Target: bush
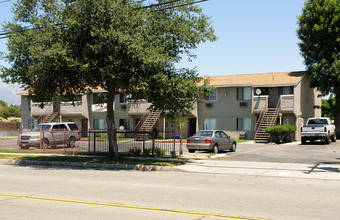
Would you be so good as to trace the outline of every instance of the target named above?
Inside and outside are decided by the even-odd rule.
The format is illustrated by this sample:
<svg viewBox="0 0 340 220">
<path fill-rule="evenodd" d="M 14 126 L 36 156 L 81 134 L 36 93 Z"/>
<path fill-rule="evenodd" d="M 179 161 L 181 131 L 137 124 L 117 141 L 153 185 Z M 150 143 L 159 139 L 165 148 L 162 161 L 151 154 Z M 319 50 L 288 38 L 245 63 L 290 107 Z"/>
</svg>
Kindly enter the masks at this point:
<svg viewBox="0 0 340 220">
<path fill-rule="evenodd" d="M 141 149 L 136 147 L 132 147 L 134 148 L 130 148 L 129 151 L 130 155 L 133 156 L 140 156 L 141 152 Z"/>
<path fill-rule="evenodd" d="M 287 124 L 283 124 L 285 125 L 278 125 L 271 127 L 267 127 L 266 130 L 271 136 L 271 140 L 276 143 L 282 143 L 291 142 L 292 140 L 292 134 L 295 133 L 296 130 L 296 126 Z"/>
<path fill-rule="evenodd" d="M 157 147 L 154 149 L 155 156 L 156 155 L 158 157 L 160 157 L 165 156 L 165 152 L 167 151 L 161 149 Z"/>
<path fill-rule="evenodd" d="M 152 149 L 150 148 L 145 148 L 144 150 L 144 154 L 143 152 L 144 156 L 150 156 L 152 153 Z"/>
</svg>

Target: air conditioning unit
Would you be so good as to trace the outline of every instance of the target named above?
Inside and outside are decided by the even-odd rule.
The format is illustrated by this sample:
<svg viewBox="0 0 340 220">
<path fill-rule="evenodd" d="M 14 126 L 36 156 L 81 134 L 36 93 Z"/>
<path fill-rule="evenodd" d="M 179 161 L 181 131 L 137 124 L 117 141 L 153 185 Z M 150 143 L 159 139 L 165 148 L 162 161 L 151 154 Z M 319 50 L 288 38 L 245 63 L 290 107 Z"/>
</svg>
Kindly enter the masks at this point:
<svg viewBox="0 0 340 220">
<path fill-rule="evenodd" d="M 247 106 L 247 102 L 240 102 L 240 106 L 242 107 L 246 107 Z"/>
<path fill-rule="evenodd" d="M 126 104 L 121 104 L 121 108 L 124 109 L 128 108 L 127 107 Z"/>
<path fill-rule="evenodd" d="M 213 105 L 212 103 L 206 103 L 206 107 L 210 108 L 214 106 Z"/>
</svg>

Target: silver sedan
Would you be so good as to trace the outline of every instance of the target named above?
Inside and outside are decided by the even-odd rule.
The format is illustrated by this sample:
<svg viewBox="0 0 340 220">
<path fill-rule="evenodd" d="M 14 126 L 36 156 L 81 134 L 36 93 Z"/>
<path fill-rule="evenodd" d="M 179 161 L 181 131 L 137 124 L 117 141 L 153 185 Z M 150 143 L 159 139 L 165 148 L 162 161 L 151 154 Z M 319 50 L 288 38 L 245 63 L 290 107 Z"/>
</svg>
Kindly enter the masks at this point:
<svg viewBox="0 0 340 220">
<path fill-rule="evenodd" d="M 197 150 L 209 150 L 213 152 L 213 153 L 217 153 L 221 150 L 230 150 L 231 152 L 235 152 L 236 150 L 236 141 L 222 131 L 216 130 L 203 130 L 198 132 L 191 137 L 188 138 L 186 146 L 189 152 L 190 153 L 194 153 L 196 149 Z"/>
</svg>

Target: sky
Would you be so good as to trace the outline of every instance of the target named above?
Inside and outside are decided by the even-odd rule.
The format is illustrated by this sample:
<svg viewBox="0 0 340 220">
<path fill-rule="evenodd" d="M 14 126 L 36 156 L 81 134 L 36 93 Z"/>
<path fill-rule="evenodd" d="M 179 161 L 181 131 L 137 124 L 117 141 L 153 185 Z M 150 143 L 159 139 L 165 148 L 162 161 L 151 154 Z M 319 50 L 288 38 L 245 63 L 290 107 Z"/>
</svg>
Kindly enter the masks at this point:
<svg viewBox="0 0 340 220">
<path fill-rule="evenodd" d="M 203 8 L 203 12 L 210 17 L 212 23 L 215 30 L 218 40 L 214 42 L 206 42 L 199 45 L 195 53 L 198 57 L 191 62 L 185 57 L 178 67 L 196 68 L 199 72 L 199 76 L 212 76 L 277 72 L 300 71 L 305 70 L 305 66 L 298 47 L 298 40 L 296 32 L 298 27 L 297 22 L 297 18 L 302 12 L 305 0 L 210 0 L 199 4 Z M 6 84 L 0 81 L 0 100 L 3 100 L 10 104 L 20 104 L 20 96 L 15 94 L 21 90 L 19 85 Z M 12 19 L 11 7 L 14 1 L 8 2 L 0 0 L 0 23 Z M 6 39 L 0 39 L 0 51 L 7 52 Z M 0 60 L 0 65 L 9 66 L 2 60 Z"/>
</svg>

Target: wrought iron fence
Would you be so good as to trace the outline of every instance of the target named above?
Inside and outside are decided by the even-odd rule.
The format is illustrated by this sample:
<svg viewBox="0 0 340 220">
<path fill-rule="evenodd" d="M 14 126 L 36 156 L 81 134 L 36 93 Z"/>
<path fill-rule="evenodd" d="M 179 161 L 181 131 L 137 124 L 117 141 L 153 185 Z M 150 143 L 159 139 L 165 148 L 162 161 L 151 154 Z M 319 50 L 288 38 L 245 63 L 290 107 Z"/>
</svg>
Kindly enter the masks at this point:
<svg viewBox="0 0 340 220">
<path fill-rule="evenodd" d="M 23 135 L 19 136 L 18 145 L 18 150 L 27 149 L 38 150 L 42 153 L 73 154 L 98 155 L 106 155 L 109 151 L 109 138 L 106 130 L 92 130 L 85 132 L 59 131 L 55 132 L 47 131 L 42 131 L 36 138 L 35 143 L 33 143 L 35 137 L 25 136 Z M 176 136 L 174 132 L 167 131 L 165 132 L 140 132 L 136 133 L 133 131 L 117 131 L 117 138 L 118 152 L 121 154 L 135 156 L 153 156 L 164 157 L 175 156 L 178 151 L 178 145 L 176 148 Z M 161 133 L 167 135 L 159 135 Z"/>
</svg>

